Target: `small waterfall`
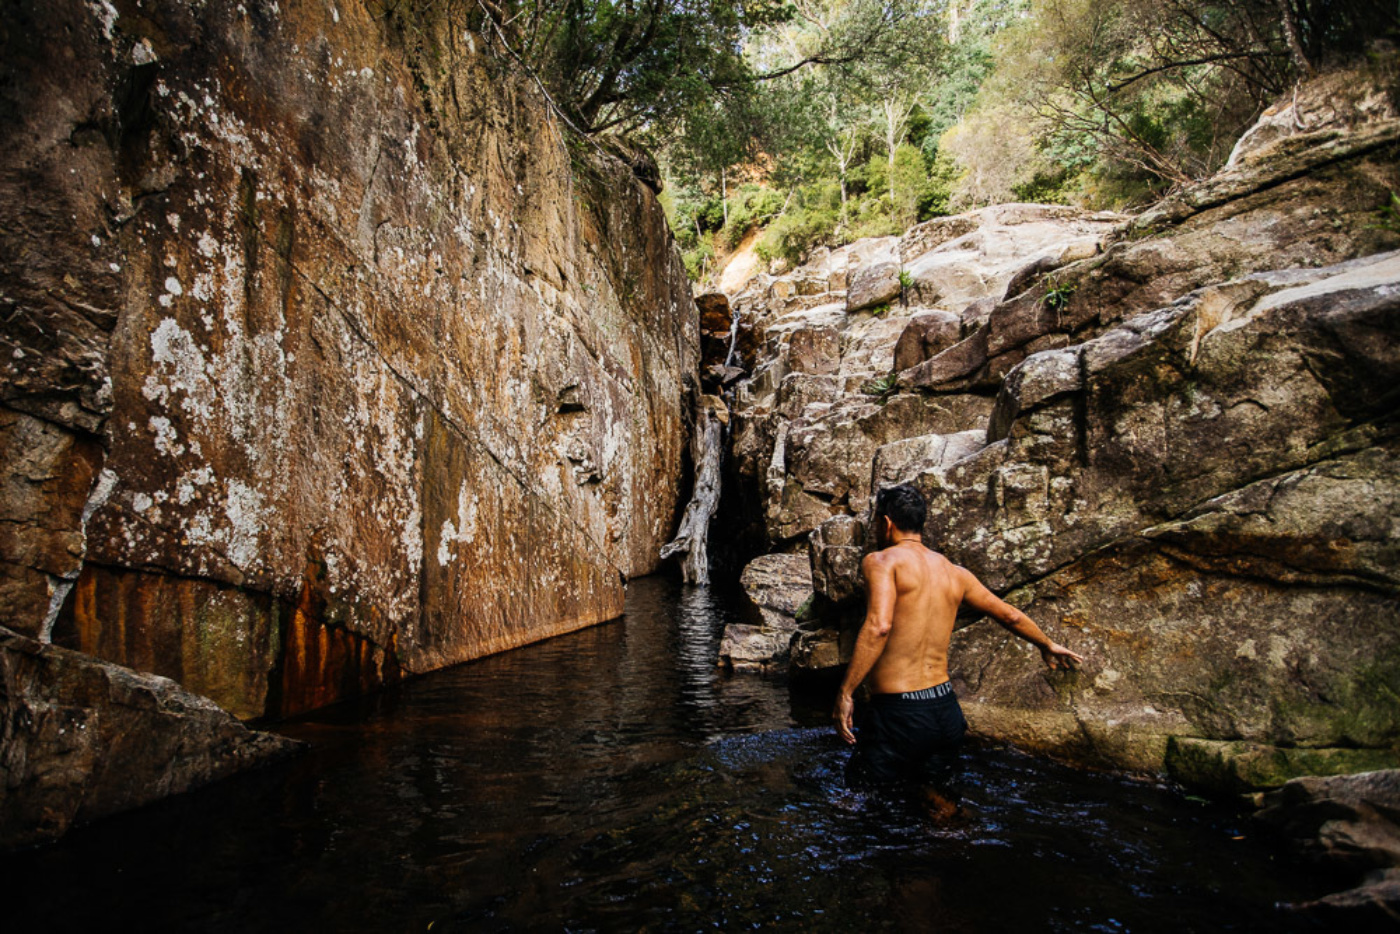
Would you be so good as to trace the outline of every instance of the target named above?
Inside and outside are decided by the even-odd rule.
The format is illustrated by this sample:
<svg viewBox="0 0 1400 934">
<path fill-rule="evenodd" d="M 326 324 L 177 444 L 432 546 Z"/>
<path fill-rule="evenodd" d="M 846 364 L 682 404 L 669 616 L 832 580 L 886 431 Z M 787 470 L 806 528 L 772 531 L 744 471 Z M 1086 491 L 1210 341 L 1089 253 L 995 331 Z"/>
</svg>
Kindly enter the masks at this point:
<svg viewBox="0 0 1400 934">
<path fill-rule="evenodd" d="M 737 349 L 737 340 L 739 328 L 739 312 L 737 308 L 731 308 L 731 321 L 728 350 L 723 365 L 727 368 L 733 365 Z"/>
</svg>

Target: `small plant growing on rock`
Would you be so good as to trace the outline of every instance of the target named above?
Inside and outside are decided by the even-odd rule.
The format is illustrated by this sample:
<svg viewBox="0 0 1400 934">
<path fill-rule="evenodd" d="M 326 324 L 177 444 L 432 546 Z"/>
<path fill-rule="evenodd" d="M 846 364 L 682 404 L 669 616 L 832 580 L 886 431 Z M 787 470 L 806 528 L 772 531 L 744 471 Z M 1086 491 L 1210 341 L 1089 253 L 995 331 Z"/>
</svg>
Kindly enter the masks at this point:
<svg viewBox="0 0 1400 934">
<path fill-rule="evenodd" d="M 1400 233 L 1400 195 L 1392 190 L 1389 196 L 1389 202 L 1385 204 L 1377 211 L 1378 223 L 1369 225 L 1368 229 L 1376 229 L 1388 231 L 1394 233 Z"/>
<path fill-rule="evenodd" d="M 882 316 L 889 312 L 891 305 L 887 302 L 873 306 L 873 307 L 869 309 L 871 314 L 876 317 Z"/>
<path fill-rule="evenodd" d="M 1043 298 L 1046 307 L 1058 314 L 1066 306 L 1077 287 L 1075 283 L 1069 282 L 1062 283 L 1052 274 L 1045 275 L 1044 282 L 1045 292 Z"/>
<path fill-rule="evenodd" d="M 898 276 L 898 280 L 900 287 L 900 297 L 901 305 L 908 307 L 908 292 L 913 288 L 915 281 L 911 273 L 906 269 L 900 269 Z"/>
<path fill-rule="evenodd" d="M 878 397 L 878 403 L 882 404 L 898 390 L 897 374 L 892 373 L 869 381 L 862 386 L 862 391 L 867 394 Z"/>
</svg>

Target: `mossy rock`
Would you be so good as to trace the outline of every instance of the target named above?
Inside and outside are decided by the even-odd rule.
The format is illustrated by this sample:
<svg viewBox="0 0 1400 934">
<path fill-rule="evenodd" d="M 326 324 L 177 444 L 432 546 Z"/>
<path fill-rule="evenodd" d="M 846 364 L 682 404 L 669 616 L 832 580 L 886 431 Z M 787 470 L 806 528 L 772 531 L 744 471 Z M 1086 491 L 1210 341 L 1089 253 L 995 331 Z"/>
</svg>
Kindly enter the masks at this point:
<svg viewBox="0 0 1400 934">
<path fill-rule="evenodd" d="M 1279 787 L 1291 779 L 1306 775 L 1328 776 L 1400 767 L 1400 750 L 1327 747 L 1319 748 L 1282 747 L 1241 741 L 1217 741 L 1186 737 L 1172 737 L 1167 744 L 1165 766 L 1172 779 L 1192 789 L 1215 794 L 1229 795 Z"/>
</svg>

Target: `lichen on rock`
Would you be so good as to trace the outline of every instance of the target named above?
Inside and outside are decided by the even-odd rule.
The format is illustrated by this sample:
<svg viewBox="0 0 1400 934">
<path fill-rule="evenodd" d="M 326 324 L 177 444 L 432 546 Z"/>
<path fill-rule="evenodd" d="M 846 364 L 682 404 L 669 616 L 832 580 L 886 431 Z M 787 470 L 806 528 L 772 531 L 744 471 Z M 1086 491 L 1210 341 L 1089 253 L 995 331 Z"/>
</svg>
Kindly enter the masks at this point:
<svg viewBox="0 0 1400 934">
<path fill-rule="evenodd" d="M 1400 749 L 1400 615 L 1400 553 L 1395 550 L 1395 386 L 1400 377 L 1400 237 L 1375 222 L 1400 180 L 1390 147 L 1400 130 L 1394 107 L 1362 88 L 1330 96 L 1333 74 L 1297 93 L 1311 113 L 1330 100 L 1326 125 L 1254 134 L 1222 173 L 1132 218 L 1014 204 L 928 222 L 906 233 L 896 247 L 909 304 L 875 316 L 835 288 L 809 297 L 796 282 L 881 282 L 888 243 L 852 244 L 779 278 L 759 276 L 731 302 L 764 338 L 751 377 L 737 385 L 733 453 L 739 496 L 762 507 L 762 539 L 776 550 L 808 538 L 819 619 L 793 644 L 796 665 L 838 665 L 859 621 L 869 496 L 881 486 L 910 481 L 930 500 L 924 541 L 966 567 L 1088 659 L 1078 673 L 1046 672 L 1038 659 L 993 623 L 961 620 L 952 642 L 952 674 L 974 731 L 1076 761 L 1180 778 L 1215 790 L 1276 784 L 1300 769 L 1374 767 Z M 834 328 L 842 353 L 813 377 L 805 333 Z"/>
<path fill-rule="evenodd" d="M 6 9 L 0 106 L 8 141 L 0 166 L 0 514 L 0 604 L 15 630 L 192 684 L 243 717 L 296 713 L 384 683 L 618 616 L 626 578 L 654 571 L 677 509 L 699 350 L 698 314 L 655 192 L 635 171 L 646 166 L 588 146 L 573 146 L 531 82 L 440 18 L 427 17 L 411 41 L 367 7 L 288 4 L 146 2 L 140 16 L 109 15 L 110 6 L 66 0 Z"/>
</svg>

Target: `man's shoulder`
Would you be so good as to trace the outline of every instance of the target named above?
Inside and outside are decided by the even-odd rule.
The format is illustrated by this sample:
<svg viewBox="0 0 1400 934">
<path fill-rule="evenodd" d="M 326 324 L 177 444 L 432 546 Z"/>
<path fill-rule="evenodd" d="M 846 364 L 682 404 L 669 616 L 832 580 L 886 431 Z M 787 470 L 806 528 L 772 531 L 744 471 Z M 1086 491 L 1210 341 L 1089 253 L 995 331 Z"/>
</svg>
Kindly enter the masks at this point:
<svg viewBox="0 0 1400 934">
<path fill-rule="evenodd" d="M 939 574 L 953 574 L 961 570 L 942 554 L 925 546 L 922 552 L 895 546 L 885 548 L 867 553 L 862 560 L 862 566 L 867 570 L 890 570 L 900 567 L 923 570 L 931 563 Z"/>
</svg>

